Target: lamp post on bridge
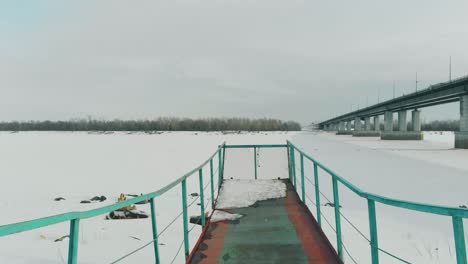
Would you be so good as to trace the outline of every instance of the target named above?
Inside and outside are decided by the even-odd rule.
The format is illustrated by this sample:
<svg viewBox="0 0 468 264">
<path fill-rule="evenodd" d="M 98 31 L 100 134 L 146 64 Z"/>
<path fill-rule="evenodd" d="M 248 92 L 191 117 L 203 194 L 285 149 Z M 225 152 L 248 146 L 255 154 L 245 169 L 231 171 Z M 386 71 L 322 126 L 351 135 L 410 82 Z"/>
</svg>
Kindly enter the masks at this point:
<svg viewBox="0 0 468 264">
<path fill-rule="evenodd" d="M 418 72 L 416 72 L 416 76 L 415 87 L 417 93 L 418 90 Z"/>
<path fill-rule="evenodd" d="M 449 58 L 449 81 L 450 83 L 452 81 L 451 74 L 452 76 L 451 72 L 452 74 L 451 69 L 451 63 L 452 65 L 451 60 L 451 55 Z"/>
<path fill-rule="evenodd" d="M 380 103 L 380 88 L 378 88 L 378 103 Z"/>
</svg>

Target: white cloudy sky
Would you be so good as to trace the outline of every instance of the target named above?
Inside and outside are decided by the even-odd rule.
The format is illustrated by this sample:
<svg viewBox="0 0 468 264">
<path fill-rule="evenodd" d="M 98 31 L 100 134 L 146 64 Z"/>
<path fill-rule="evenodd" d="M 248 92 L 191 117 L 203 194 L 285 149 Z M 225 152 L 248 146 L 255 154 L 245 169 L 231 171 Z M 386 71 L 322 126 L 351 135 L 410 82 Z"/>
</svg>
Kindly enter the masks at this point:
<svg viewBox="0 0 468 264">
<path fill-rule="evenodd" d="M 392 84 L 395 79 L 398 94 L 415 90 L 415 72 L 419 73 L 420 87 L 448 80 L 448 59 L 452 56 L 453 77 L 468 75 L 468 1 L 418 1 L 396 0 L 389 1 L 359 0 L 351 1 L 241 0 L 171 0 L 52 1 L 1 0 L 0 5 L 0 120 L 61 119 L 91 116 L 98 118 L 152 118 L 162 116 L 179 116 L 194 117 L 227 116 L 269 117 L 298 120 L 305 123 L 324 119 L 360 106 L 376 102 L 379 89 L 382 100 L 392 96 Z M 423 112 L 428 119 L 454 118 L 458 112 L 456 104 Z"/>
</svg>

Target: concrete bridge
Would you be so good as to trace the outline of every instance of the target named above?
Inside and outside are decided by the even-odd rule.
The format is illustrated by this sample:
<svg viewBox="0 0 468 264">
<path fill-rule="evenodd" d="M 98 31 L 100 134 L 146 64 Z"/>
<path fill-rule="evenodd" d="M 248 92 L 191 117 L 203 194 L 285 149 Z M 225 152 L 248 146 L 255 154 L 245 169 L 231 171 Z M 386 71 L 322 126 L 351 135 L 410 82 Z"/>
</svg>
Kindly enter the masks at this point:
<svg viewBox="0 0 468 264">
<path fill-rule="evenodd" d="M 460 130 L 455 133 L 455 148 L 461 148 L 468 149 L 468 76 L 448 82 L 437 84 L 411 94 L 406 95 L 389 100 L 318 123 L 320 128 L 329 131 L 337 131 L 337 135 L 352 135 L 358 137 L 362 136 L 381 137 L 382 140 L 422 140 L 421 123 L 420 118 L 421 108 L 460 101 Z M 396 129 L 394 129 L 393 113 L 398 113 L 398 119 Z M 382 132 L 380 125 L 380 117 L 382 114 L 384 118 L 384 124 Z M 411 118 L 408 127 L 408 111 L 411 111 Z"/>
</svg>

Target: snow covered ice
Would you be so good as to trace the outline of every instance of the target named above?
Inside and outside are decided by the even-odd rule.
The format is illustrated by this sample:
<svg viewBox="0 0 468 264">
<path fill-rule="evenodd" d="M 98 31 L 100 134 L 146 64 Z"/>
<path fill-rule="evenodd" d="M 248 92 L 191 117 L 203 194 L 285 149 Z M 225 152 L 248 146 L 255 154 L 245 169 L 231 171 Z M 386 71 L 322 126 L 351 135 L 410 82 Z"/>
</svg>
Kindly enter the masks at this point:
<svg viewBox="0 0 468 264">
<path fill-rule="evenodd" d="M 0 225 L 14 223 L 72 211 L 84 211 L 115 203 L 121 193 L 147 193 L 160 189 L 206 160 L 222 142 L 226 141 L 231 144 L 267 144 L 284 143 L 294 132 L 272 132 L 264 133 L 248 132 L 225 134 L 218 132 L 165 132 L 161 134 L 154 134 L 117 132 L 112 134 L 89 134 L 85 132 L 22 132 L 16 133 L 0 132 L 0 177 L 4 180 L 0 187 Z M 152 239 L 150 219 L 126 220 L 106 220 L 104 215 L 80 221 L 79 264 L 109 263 L 144 244 Z M 68 239 L 58 242 L 53 241 L 69 233 L 69 222 L 4 237 L 0 237 L 0 263 L 17 264 L 61 264 L 67 261 Z M 180 188 L 175 188 L 156 199 L 156 211 L 159 230 L 168 224 L 182 210 Z M 183 237 L 182 230 L 182 222 L 179 218 L 159 239 L 162 263 L 170 263 L 175 255 Z M 153 248 L 149 246 L 120 263 L 153 263 L 154 255 Z M 198 176 L 194 175 L 187 180 L 187 194 L 199 192 Z M 80 205 L 80 201 L 102 194 L 107 197 L 106 201 Z M 201 232 L 201 228 L 197 226 L 189 233 L 190 245 L 194 246 Z M 189 215 L 200 215 L 200 210 L 196 203 L 189 210 Z M 137 205 L 137 209 L 149 213 L 150 209 L 148 205 Z M 174 263 L 184 263 L 183 251 L 177 257 Z M 204 168 L 205 182 L 208 183 L 209 167 Z M 53 201 L 56 197 L 63 197 L 67 200 Z M 189 203 L 199 197 L 188 197 Z M 209 196 L 208 191 L 205 196 L 207 203 Z M 211 210 L 209 205 L 206 210 Z"/>
<path fill-rule="evenodd" d="M 64 132 L 22 132 L 14 134 L 0 132 L 0 176 L 6 180 L 0 187 L 0 210 L 5 213 L 0 214 L 1 225 L 72 211 L 81 211 L 108 205 L 116 201 L 120 193 L 146 193 L 157 190 L 200 164 L 224 141 L 230 144 L 284 144 L 287 138 L 320 162 L 365 191 L 397 199 L 456 207 L 468 204 L 466 189 L 468 185 L 468 150 L 453 149 L 453 133 L 428 132 L 422 142 L 406 141 L 382 141 L 376 138 L 358 138 L 319 132 L 286 133 L 280 132 L 234 134 L 179 132 L 156 135 L 117 133 L 106 135 Z M 377 204 L 377 220 L 380 247 L 415 263 L 455 263 L 455 251 L 450 217 L 435 216 Z M 82 220 L 80 227 L 79 263 L 108 263 L 151 240 L 151 224 L 149 219 L 125 221 L 107 221 L 104 216 Z M 33 263 L 62 263 L 67 259 L 68 239 L 58 242 L 53 241 L 69 233 L 69 223 L 56 225 L 0 238 L 0 263 L 26 264 Z M 276 198 L 284 193 L 280 180 L 269 186 L 256 186 L 272 192 L 265 196 L 258 196 L 236 178 L 238 174 L 226 163 L 224 188 L 245 192 L 239 199 L 220 198 L 219 205 L 224 207 L 249 206 L 258 200 Z M 367 236 L 369 227 L 366 201 L 339 185 L 342 213 Z M 156 199 L 158 226 L 163 228 L 181 210 L 180 187 Z M 358 263 L 370 263 L 369 244 L 342 219 L 343 240 L 347 248 Z M 160 237 L 162 263 L 170 263 L 182 239 L 182 224 L 179 220 Z M 283 154 L 270 154 L 261 150 L 259 175 L 269 175 L 273 171 L 264 166 L 271 160 L 280 159 L 272 179 L 287 177 L 287 169 L 283 171 Z M 148 247 L 121 263 L 151 263 L 153 259 L 152 247 Z M 321 191 L 329 198 L 333 198 L 330 177 L 319 169 Z M 105 195 L 108 199 L 102 203 L 80 204 L 80 201 L 97 195 Z M 334 228 L 333 207 L 322 206 L 322 212 Z M 188 180 L 188 193 L 199 192 L 196 176 Z M 324 230 L 332 244 L 336 245 L 334 231 L 322 221 Z M 190 232 L 190 246 L 194 245 L 200 233 L 199 225 Z M 252 181 L 253 159 L 249 155 L 247 167 L 250 174 L 245 177 Z M 310 163 L 305 163 L 306 177 L 313 177 L 313 168 Z M 306 182 L 308 196 L 315 197 L 314 187 Z M 381 263 L 396 263 L 392 259 L 381 253 Z M 199 207 L 189 208 L 189 215 L 200 215 Z M 137 205 L 138 210 L 149 212 L 149 205 Z M 179 254 L 175 263 L 183 263 L 183 254 Z M 55 197 L 63 197 L 67 200 L 53 201 Z M 262 185 L 264 180 L 257 180 L 254 184 Z M 314 205 L 308 204 L 315 216 Z M 227 153 L 228 160 L 235 155 Z M 189 197 L 188 203 L 197 198 Z M 349 255 L 344 258 L 349 262 Z"/>
<path fill-rule="evenodd" d="M 217 208 L 222 209 L 238 208 L 249 207 L 259 201 L 284 197 L 286 196 L 286 184 L 280 180 L 260 180 L 232 179 L 224 180 L 218 199 Z"/>
<path fill-rule="evenodd" d="M 228 221 L 232 221 L 237 220 L 243 217 L 241 214 L 238 214 L 226 212 L 222 210 L 215 210 L 213 214 L 210 219 L 211 222 L 218 222 L 228 220 Z"/>
</svg>

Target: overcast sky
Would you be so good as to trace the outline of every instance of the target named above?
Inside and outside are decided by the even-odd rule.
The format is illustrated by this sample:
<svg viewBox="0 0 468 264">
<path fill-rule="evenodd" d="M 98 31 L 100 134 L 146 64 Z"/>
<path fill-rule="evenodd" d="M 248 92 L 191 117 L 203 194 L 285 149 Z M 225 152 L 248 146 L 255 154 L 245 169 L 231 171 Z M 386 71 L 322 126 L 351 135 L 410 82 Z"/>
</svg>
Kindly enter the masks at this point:
<svg viewBox="0 0 468 264">
<path fill-rule="evenodd" d="M 205 117 L 225 117 L 238 116 L 292 119 L 305 123 L 322 120 L 377 101 L 379 90 L 381 100 L 392 98 L 392 84 L 395 79 L 397 95 L 414 91 L 416 71 L 420 78 L 419 88 L 448 79 L 449 56 L 452 56 L 452 75 L 456 77 L 468 75 L 468 1 L 410 1 L 404 0 L 376 1 L 246 0 L 134 1 L 29 1 L 0 1 L 0 120 L 63 119 L 91 116 L 97 118 L 114 119 L 152 118 L 164 116 Z M 455 118 L 459 107 L 455 104 L 423 112 L 424 117 L 430 119 Z"/>
</svg>

